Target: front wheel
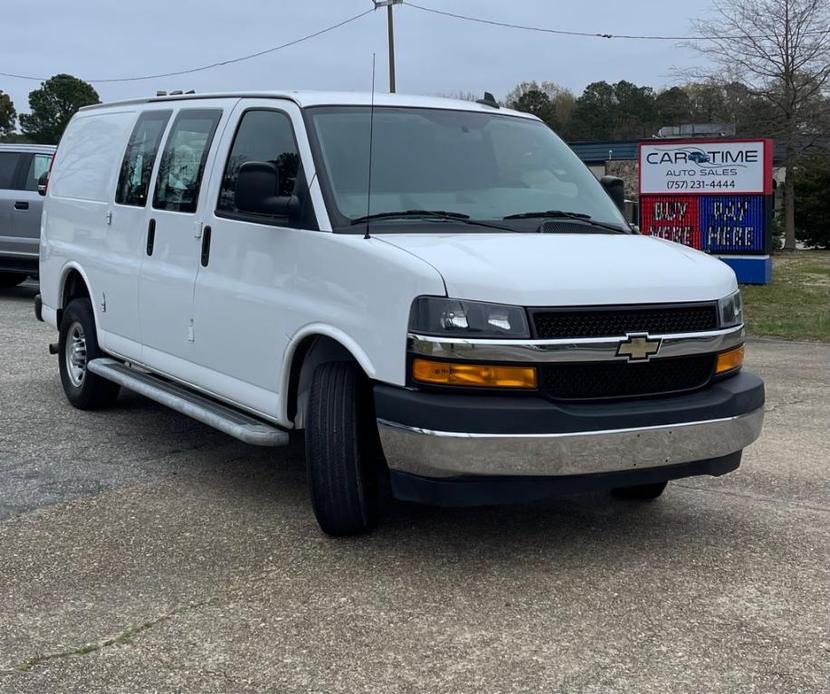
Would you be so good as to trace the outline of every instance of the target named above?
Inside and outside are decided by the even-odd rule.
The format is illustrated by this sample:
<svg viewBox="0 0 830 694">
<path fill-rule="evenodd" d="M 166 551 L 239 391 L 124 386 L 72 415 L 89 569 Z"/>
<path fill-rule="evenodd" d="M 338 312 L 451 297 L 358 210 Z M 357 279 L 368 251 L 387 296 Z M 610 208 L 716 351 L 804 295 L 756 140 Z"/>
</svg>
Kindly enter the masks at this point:
<svg viewBox="0 0 830 694">
<path fill-rule="evenodd" d="M 667 481 L 662 482 L 617 488 L 612 490 L 612 494 L 618 498 L 637 501 L 650 501 L 658 498 L 664 491 L 667 485 Z"/>
<path fill-rule="evenodd" d="M 67 398 L 74 407 L 84 410 L 101 409 L 113 403 L 117 397 L 119 390 L 118 385 L 88 371 L 87 364 L 93 359 L 103 356 L 98 345 L 93 311 L 89 298 L 73 299 L 64 310 L 61 320 L 59 335 L 59 366 L 62 385 Z"/>
<path fill-rule="evenodd" d="M 380 458 L 380 448 L 370 386 L 364 374 L 355 364 L 348 362 L 332 362 L 319 365 L 314 371 L 311 382 L 305 432 L 305 442 L 309 484 L 314 512 L 319 525 L 326 534 L 334 536 L 346 536 L 366 533 L 376 525 L 378 517 L 378 466 Z"/>
</svg>

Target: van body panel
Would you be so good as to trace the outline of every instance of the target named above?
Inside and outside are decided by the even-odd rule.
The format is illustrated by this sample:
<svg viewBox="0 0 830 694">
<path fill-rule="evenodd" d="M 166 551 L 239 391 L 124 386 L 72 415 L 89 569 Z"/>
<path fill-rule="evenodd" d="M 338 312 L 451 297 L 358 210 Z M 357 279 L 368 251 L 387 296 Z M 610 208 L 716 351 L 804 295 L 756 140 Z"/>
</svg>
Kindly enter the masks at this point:
<svg viewBox="0 0 830 694">
<path fill-rule="evenodd" d="M 420 293 L 443 293 L 443 283 L 438 273 L 424 263 L 377 240 L 231 219 L 215 214 L 225 162 L 229 156 L 236 128 L 229 126 L 219 144 L 216 170 L 208 187 L 205 225 L 211 226 L 210 259 L 206 266 L 198 265 L 194 295 L 194 360 L 202 370 L 201 386 L 215 392 L 220 388 L 233 400 L 267 414 L 288 427 L 286 394 L 288 355 L 313 323 L 318 333 L 340 341 L 347 350 L 362 353 L 362 365 L 370 377 L 400 384 L 405 383 L 405 334 L 411 297 Z M 293 101 L 243 99 L 235 108 L 232 120 L 235 124 L 250 109 L 275 109 L 290 118 L 306 180 L 317 179 L 301 113 Z M 400 348 L 388 350 L 379 348 L 395 339 Z M 368 315 L 379 320 L 367 324 Z"/>
<path fill-rule="evenodd" d="M 106 349 L 118 349 L 119 353 L 132 358 L 140 357 L 140 339 L 135 313 L 138 287 L 139 253 L 138 231 L 117 215 L 112 207 L 115 185 L 127 140 L 137 114 L 137 109 L 108 109 L 75 115 L 61 140 L 50 177 L 42 235 L 41 272 L 41 291 L 44 304 L 57 309 L 69 267 L 76 266 L 84 276 L 95 311 L 100 343 Z"/>
<path fill-rule="evenodd" d="M 146 203 L 142 205 L 119 203 L 117 197 L 110 196 L 107 213 L 111 215 L 110 236 L 119 243 L 121 259 L 120 274 L 106 275 L 106 286 L 101 287 L 101 293 L 107 295 L 108 309 L 107 333 L 104 337 L 104 342 L 113 352 L 138 360 L 143 358 L 142 331 L 139 308 L 139 285 L 142 266 L 146 258 L 147 226 L 149 217 Z M 130 139 L 140 116 L 145 113 L 157 111 L 169 112 L 171 108 L 151 105 L 143 109 L 136 109 L 131 120 L 129 131 L 121 149 L 118 164 L 120 168 Z M 151 172 L 158 168 L 158 155 Z M 114 184 L 119 185 L 120 169 Z M 154 180 L 151 173 L 150 186 Z M 170 117 L 164 133 L 169 126 Z"/>
<path fill-rule="evenodd" d="M 193 325 L 193 291 L 199 260 L 206 196 L 216 157 L 216 145 L 228 120 L 234 101 L 208 100 L 184 105 L 174 111 L 158 153 L 148 195 L 147 220 L 143 230 L 145 242 L 140 274 L 139 303 L 139 321 L 141 325 L 141 339 L 144 349 L 142 362 L 185 380 L 192 376 L 192 368 L 183 366 L 195 362 Z M 197 117 L 201 120 L 203 113 L 206 121 L 211 117 L 206 114 L 216 114 L 218 118 L 207 143 L 207 153 L 185 140 L 173 144 L 179 153 L 186 153 L 188 147 L 204 158 L 195 209 L 191 211 L 160 209 L 155 198 L 159 189 L 160 171 L 172 137 L 179 137 L 179 128 L 187 128 L 188 118 Z M 177 153 L 177 166 L 184 162 L 190 167 L 199 167 L 200 163 Z M 148 239 L 151 219 L 154 227 L 151 251 Z M 171 169 L 167 174 L 173 181 L 178 174 Z M 187 131 L 183 129 L 181 137 L 185 138 Z"/>
<path fill-rule="evenodd" d="M 300 108 L 292 101 L 272 99 L 200 99 L 81 110 L 67 128 L 49 187 L 42 262 L 45 274 L 42 291 L 44 317 L 53 319 L 64 302 L 60 292 L 70 270 L 79 269 L 92 297 L 101 346 L 115 355 L 185 383 L 289 427 L 285 397 L 292 358 L 298 343 L 311 335 L 331 337 L 352 353 L 371 377 L 402 386 L 406 381 L 406 330 L 412 297 L 423 294 L 444 295 L 444 280 L 434 268 L 407 251 L 401 251 L 382 239 L 331 233 Z M 275 226 L 219 217 L 215 212 L 224 167 L 241 114 L 252 108 L 279 109 L 290 116 L 320 231 Z M 155 209 L 151 198 L 158 181 L 161 156 L 178 114 L 191 109 L 222 109 L 207 157 L 195 213 Z M 115 189 L 124 152 L 139 115 L 150 110 L 172 110 L 153 168 L 147 205 L 140 207 L 115 203 Z M 202 268 L 200 254 L 204 226 L 211 226 L 210 263 Z M 156 221 L 152 255 L 147 254 L 149 220 Z"/>
<path fill-rule="evenodd" d="M 738 289 L 734 274 L 724 263 L 705 254 L 674 243 L 645 236 L 573 234 L 463 234 L 390 234 L 384 237 L 390 243 L 410 252 L 435 266 L 446 279 L 449 296 L 525 306 L 554 306 L 620 304 L 716 300 Z"/>
</svg>

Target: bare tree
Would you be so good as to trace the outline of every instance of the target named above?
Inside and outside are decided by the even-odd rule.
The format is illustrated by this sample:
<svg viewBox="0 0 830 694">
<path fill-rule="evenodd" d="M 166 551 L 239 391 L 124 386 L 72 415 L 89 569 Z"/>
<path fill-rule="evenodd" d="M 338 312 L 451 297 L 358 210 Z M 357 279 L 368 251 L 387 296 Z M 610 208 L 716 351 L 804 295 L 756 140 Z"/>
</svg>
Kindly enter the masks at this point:
<svg viewBox="0 0 830 694">
<path fill-rule="evenodd" d="M 830 116 L 830 2 L 826 0 L 713 0 L 713 16 L 694 23 L 695 35 L 701 39 L 691 45 L 715 65 L 711 72 L 697 72 L 696 76 L 716 80 L 740 80 L 754 93 L 768 103 L 774 119 L 770 132 L 784 143 L 786 172 L 784 201 L 785 249 L 795 249 L 795 205 L 794 182 L 795 168 Z"/>
</svg>

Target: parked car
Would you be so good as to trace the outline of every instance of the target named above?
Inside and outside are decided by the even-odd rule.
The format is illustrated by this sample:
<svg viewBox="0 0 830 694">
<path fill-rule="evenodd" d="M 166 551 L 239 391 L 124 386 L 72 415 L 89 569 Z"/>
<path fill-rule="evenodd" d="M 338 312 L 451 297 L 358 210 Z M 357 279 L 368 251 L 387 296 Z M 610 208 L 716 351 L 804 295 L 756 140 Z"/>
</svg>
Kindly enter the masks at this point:
<svg viewBox="0 0 830 694">
<path fill-rule="evenodd" d="M 31 275 L 38 276 L 38 252 L 42 206 L 42 199 L 38 194 L 38 182 L 48 170 L 56 147 L 51 145 L 0 144 L 0 288 L 15 286 Z"/>
<path fill-rule="evenodd" d="M 435 504 L 487 504 L 609 488 L 630 499 L 654 499 L 673 478 L 733 471 L 762 428 L 764 387 L 759 377 L 743 371 L 744 329 L 740 294 L 732 270 L 717 259 L 674 243 L 639 235 L 624 222 L 621 180 L 597 180 L 561 140 L 533 116 L 482 103 L 407 96 L 342 93 L 272 93 L 165 96 L 83 108 L 74 116 L 58 148 L 46 198 L 37 311 L 60 332 L 56 350 L 63 388 L 71 404 L 82 409 L 106 408 L 124 386 L 252 444 L 276 446 L 289 442 L 289 432 L 304 432 L 312 505 L 321 528 L 333 536 L 366 532 L 378 520 L 377 475 L 388 474 L 395 497 Z"/>
</svg>

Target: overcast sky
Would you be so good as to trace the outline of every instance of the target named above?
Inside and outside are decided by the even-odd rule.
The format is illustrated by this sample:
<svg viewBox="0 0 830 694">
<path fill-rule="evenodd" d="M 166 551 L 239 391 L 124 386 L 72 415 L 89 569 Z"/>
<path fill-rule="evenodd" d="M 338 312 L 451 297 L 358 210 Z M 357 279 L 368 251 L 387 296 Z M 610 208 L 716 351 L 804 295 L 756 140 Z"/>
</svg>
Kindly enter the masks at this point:
<svg viewBox="0 0 830 694">
<path fill-rule="evenodd" d="M 202 0 L 143 0 L 139 2 L 116 2 L 112 0 L 28 0 L 3 7 L 3 38 L 0 44 L 0 71 L 47 77 L 64 71 L 88 80 L 148 74 L 184 69 L 257 51 L 300 37 L 372 7 L 371 0 L 235 0 L 221 3 Z M 626 80 L 659 87 L 673 84 L 671 69 L 700 59 L 672 42 L 610 40 L 566 37 L 487 26 L 429 14 L 406 5 L 395 7 L 398 92 L 425 94 L 489 90 L 500 98 L 520 80 L 553 80 L 579 93 L 588 82 Z M 157 89 L 193 89 L 200 91 L 285 88 L 367 90 L 371 87 L 371 52 L 378 55 L 378 90 L 387 88 L 386 15 L 383 9 L 323 36 L 259 58 L 190 75 L 128 83 L 94 84 L 103 101 L 154 94 Z M 425 6 L 512 23 L 591 32 L 687 35 L 691 18 L 707 13 L 710 0 L 639 0 L 625 4 L 617 0 L 414 0 Z M 19 113 L 28 111 L 28 94 L 38 83 L 0 76 L 0 88 L 11 95 Z"/>
</svg>

